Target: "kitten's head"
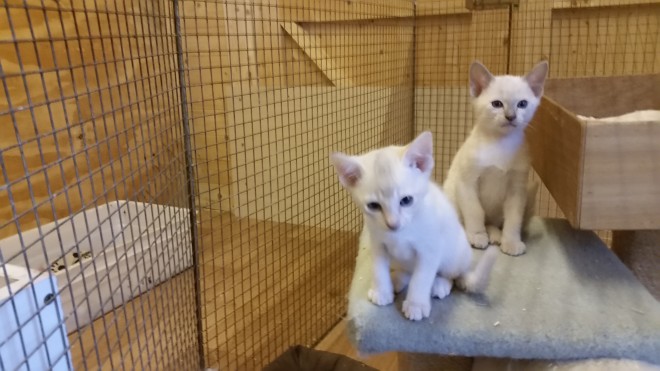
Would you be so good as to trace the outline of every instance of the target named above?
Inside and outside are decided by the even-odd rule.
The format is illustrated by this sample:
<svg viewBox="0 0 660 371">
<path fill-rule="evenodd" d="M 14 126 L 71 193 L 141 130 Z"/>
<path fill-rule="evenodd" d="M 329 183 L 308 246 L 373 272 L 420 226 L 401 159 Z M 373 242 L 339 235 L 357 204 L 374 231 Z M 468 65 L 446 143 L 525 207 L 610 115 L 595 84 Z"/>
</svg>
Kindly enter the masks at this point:
<svg viewBox="0 0 660 371">
<path fill-rule="evenodd" d="M 545 60 L 539 63 L 525 76 L 513 76 L 509 75 L 493 76 L 481 63 L 474 61 L 470 68 L 470 88 L 471 94 L 474 98 L 475 113 L 477 117 L 477 125 L 489 132 L 499 134 L 505 134 L 518 130 L 523 130 L 531 120 L 540 102 L 543 92 L 544 83 L 548 72 L 548 64 Z"/>
<path fill-rule="evenodd" d="M 349 190 L 355 202 L 364 213 L 366 222 L 371 226 L 390 232 L 405 229 L 421 206 L 422 201 L 427 193 L 430 181 L 429 179 L 434 165 L 432 136 L 430 132 L 423 132 L 412 142 L 405 147 L 394 146 L 378 149 L 359 156 L 352 156 L 341 153 L 333 153 L 330 158 L 335 167 L 342 185 Z"/>
</svg>

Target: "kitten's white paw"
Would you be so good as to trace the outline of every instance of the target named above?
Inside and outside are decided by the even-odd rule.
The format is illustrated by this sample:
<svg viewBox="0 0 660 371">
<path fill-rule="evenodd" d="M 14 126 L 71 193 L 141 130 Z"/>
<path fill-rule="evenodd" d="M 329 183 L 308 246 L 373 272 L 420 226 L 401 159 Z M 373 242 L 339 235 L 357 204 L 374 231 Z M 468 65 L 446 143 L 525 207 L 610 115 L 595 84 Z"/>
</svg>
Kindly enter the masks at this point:
<svg viewBox="0 0 660 371">
<path fill-rule="evenodd" d="M 380 306 L 384 306 L 392 303 L 394 298 L 394 293 L 391 291 L 370 289 L 368 292 L 368 297 L 371 302 L 375 304 Z"/>
<path fill-rule="evenodd" d="M 468 240 L 472 246 L 476 248 L 483 249 L 487 247 L 489 243 L 489 238 L 487 233 L 485 232 L 477 232 L 475 233 L 467 233 Z"/>
<path fill-rule="evenodd" d="M 520 255 L 524 253 L 526 249 L 526 244 L 519 239 L 508 239 L 504 238 L 500 246 L 502 252 L 509 255 L 516 256 Z"/>
<path fill-rule="evenodd" d="M 427 302 L 421 303 L 412 302 L 406 299 L 403 303 L 403 312 L 406 318 L 410 320 L 417 321 L 430 316 L 431 302 L 429 299 Z"/>
<path fill-rule="evenodd" d="M 436 298 L 441 299 L 449 295 L 451 291 L 454 282 L 443 277 L 437 276 L 435 279 L 432 289 L 432 297 Z"/>
<path fill-rule="evenodd" d="M 489 240 L 490 244 L 497 244 L 497 245 L 501 244 L 502 236 L 502 231 L 498 228 L 494 226 L 488 226 L 486 227 Z"/>
<path fill-rule="evenodd" d="M 392 275 L 394 290 L 397 294 L 404 290 L 408 284 L 410 280 L 410 274 L 407 273 L 402 271 L 394 271 Z"/>
</svg>

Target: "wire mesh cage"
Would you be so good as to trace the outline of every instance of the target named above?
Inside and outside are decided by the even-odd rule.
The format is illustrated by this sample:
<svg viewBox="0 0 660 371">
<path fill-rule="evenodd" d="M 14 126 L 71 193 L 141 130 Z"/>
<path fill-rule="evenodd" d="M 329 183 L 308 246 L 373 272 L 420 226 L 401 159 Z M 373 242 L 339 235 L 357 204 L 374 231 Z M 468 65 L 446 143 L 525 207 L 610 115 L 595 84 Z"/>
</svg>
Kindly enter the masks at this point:
<svg viewBox="0 0 660 371">
<path fill-rule="evenodd" d="M 0 0 L 0 153 L 3 184 L 0 188 L 0 318 L 0 369 L 194 369 L 202 366 L 223 369 L 258 369 L 293 344 L 313 345 L 343 317 L 362 217 L 340 188 L 327 157 L 335 149 L 354 153 L 409 140 L 424 129 L 434 132 L 437 182 L 445 178 L 451 159 L 473 126 L 467 79 L 469 63 L 477 58 L 496 74 L 522 74 L 541 58 L 550 60 L 550 80 L 606 76 L 657 76 L 660 71 L 660 2 L 631 0 L 574 1 L 532 0 L 511 1 L 347 0 L 312 2 L 293 0 L 160 0 L 138 1 L 57 0 Z M 547 189 L 541 190 L 537 205 L 540 216 L 563 216 Z"/>
<path fill-rule="evenodd" d="M 0 14 L 1 100 L 0 116 L 3 187 L 0 193 L 2 216 L 0 249 L 4 276 L 3 287 L 10 298 L 23 293 L 24 304 L 2 298 L 3 320 L 13 324 L 1 339 L 3 369 L 25 369 L 164 368 L 198 364 L 197 339 L 195 287 L 191 244 L 193 238 L 186 185 L 186 155 L 179 84 L 173 8 L 168 2 L 3 1 Z M 20 269 L 27 278 L 27 288 L 9 280 L 8 269 Z"/>
</svg>

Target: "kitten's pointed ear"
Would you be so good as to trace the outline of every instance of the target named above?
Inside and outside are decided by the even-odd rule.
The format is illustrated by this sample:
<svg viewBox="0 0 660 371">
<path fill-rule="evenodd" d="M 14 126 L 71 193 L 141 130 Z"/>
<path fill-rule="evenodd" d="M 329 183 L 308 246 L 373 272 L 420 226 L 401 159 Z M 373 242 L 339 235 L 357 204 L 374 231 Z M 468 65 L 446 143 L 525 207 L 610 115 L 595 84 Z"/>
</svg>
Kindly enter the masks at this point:
<svg viewBox="0 0 660 371">
<path fill-rule="evenodd" d="M 492 80 L 493 76 L 485 66 L 478 61 L 474 61 L 471 65 L 469 70 L 470 90 L 471 95 L 476 98 L 486 89 Z"/>
<path fill-rule="evenodd" d="M 542 61 L 535 66 L 525 77 L 525 79 L 529 85 L 536 97 L 541 97 L 543 93 L 544 87 L 544 83 L 546 79 L 548 74 L 549 66 L 547 61 Z"/>
<path fill-rule="evenodd" d="M 433 145 L 432 134 L 426 130 L 418 136 L 407 146 L 404 159 L 412 167 L 414 167 L 425 173 L 431 171 L 434 165 L 433 152 Z"/>
<path fill-rule="evenodd" d="M 330 159 L 334 166 L 339 176 L 339 179 L 342 185 L 346 187 L 352 187 L 357 184 L 362 176 L 362 169 L 359 163 L 352 157 L 339 152 L 335 152 L 330 155 Z"/>
</svg>

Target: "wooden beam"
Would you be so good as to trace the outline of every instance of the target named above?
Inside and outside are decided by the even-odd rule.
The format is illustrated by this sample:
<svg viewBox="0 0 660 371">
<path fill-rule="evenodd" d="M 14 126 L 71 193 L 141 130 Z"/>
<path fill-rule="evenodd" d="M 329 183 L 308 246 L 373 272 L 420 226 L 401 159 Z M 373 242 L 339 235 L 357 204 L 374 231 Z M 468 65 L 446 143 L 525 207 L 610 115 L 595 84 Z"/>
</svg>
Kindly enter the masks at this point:
<svg viewBox="0 0 660 371">
<path fill-rule="evenodd" d="M 293 22 L 330 22 L 353 21 L 364 21 L 376 19 L 406 17 L 410 17 L 414 16 L 413 2 L 408 0 L 328 0 L 318 1 L 296 0 L 278 0 L 278 19 Z"/>
<path fill-rule="evenodd" d="M 314 63 L 328 79 L 332 82 L 333 86 L 337 86 L 340 81 L 344 79 L 344 85 L 350 84 L 350 81 L 342 75 L 321 45 L 321 43 L 318 37 L 307 32 L 295 22 L 287 22 L 280 25 L 292 38 L 304 52 Z"/>
<path fill-rule="evenodd" d="M 464 0 L 447 0 L 443 1 L 431 0 L 416 0 L 416 6 L 415 17 L 429 16 L 469 14 L 472 12 L 466 8 Z"/>
<path fill-rule="evenodd" d="M 641 5 L 648 4 L 660 4 L 660 0 L 596 0 L 586 1 L 564 0 L 554 0 L 552 7 L 552 9 L 564 9 L 587 8 L 609 7 L 616 6 L 616 7 L 627 6 Z"/>
</svg>

